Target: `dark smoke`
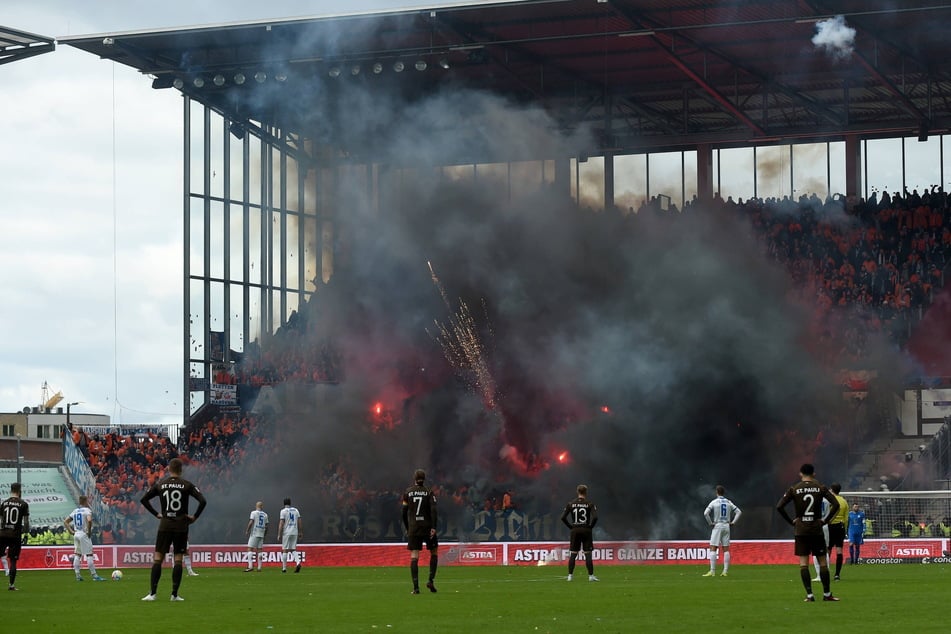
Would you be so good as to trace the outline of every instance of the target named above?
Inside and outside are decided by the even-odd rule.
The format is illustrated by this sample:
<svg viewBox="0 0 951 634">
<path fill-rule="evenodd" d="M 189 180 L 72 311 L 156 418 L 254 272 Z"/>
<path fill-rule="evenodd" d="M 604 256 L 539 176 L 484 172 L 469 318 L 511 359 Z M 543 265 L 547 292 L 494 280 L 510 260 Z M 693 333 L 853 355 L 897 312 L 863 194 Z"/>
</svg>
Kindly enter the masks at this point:
<svg viewBox="0 0 951 634">
<path fill-rule="evenodd" d="M 301 311 L 310 342 L 332 340 L 340 354 L 345 378 L 339 385 L 310 390 L 287 387 L 282 394 L 283 411 L 267 429 L 271 442 L 251 445 L 249 474 L 216 503 L 219 514 L 245 518 L 255 499 L 268 499 L 275 518 L 279 499 L 290 494 L 307 517 L 325 512 L 327 474 L 339 465 L 367 491 L 402 491 L 416 467 L 427 468 L 434 483 L 452 490 L 465 485 L 476 503 L 491 492 L 512 488 L 522 508 L 556 514 L 583 481 L 601 509 L 603 530 L 612 537 L 696 537 L 705 533 L 700 513 L 719 482 L 742 508 L 771 507 L 803 461 L 830 458 L 819 474 L 841 475 L 847 440 L 833 429 L 844 413 L 830 377 L 804 350 L 806 311 L 787 300 L 790 278 L 763 253 L 763 247 L 743 220 L 701 208 L 673 217 L 645 212 L 635 216 L 579 210 L 567 195 L 541 183 L 532 194 L 510 201 L 504 183 L 449 181 L 427 166 L 451 156 L 472 154 L 570 156 L 590 143 L 582 131 L 568 136 L 542 112 L 516 107 L 497 98 L 458 91 L 421 101 L 383 104 L 378 95 L 354 97 L 350 127 L 353 152 L 404 158 L 416 168 L 385 180 L 378 212 L 366 202 L 365 190 L 337 192 L 338 257 L 333 277 Z M 464 301 L 475 316 L 497 391 L 498 407 L 490 411 L 462 368 L 449 365 L 431 331 L 451 315 L 431 280 L 430 261 L 455 309 Z M 374 427 L 371 406 L 383 401 L 392 426 Z M 395 498 L 379 500 L 379 513 L 399 517 Z M 554 455 L 567 449 L 570 459 L 560 465 Z"/>
</svg>

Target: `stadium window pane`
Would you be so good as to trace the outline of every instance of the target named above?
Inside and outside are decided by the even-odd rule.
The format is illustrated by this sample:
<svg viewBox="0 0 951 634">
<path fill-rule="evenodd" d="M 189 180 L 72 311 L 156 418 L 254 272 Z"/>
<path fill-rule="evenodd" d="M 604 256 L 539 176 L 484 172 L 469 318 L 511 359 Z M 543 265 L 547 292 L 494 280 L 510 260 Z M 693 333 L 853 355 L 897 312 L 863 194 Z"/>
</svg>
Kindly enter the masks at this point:
<svg viewBox="0 0 951 634">
<path fill-rule="evenodd" d="M 205 225 L 204 220 L 204 202 L 201 198 L 191 197 L 189 203 L 189 228 L 190 232 L 189 243 L 189 253 L 190 261 L 188 274 L 202 276 L 205 274 L 204 265 L 204 248 L 203 241 Z"/>
<path fill-rule="evenodd" d="M 301 210 L 299 191 L 300 167 L 299 163 L 293 156 L 288 156 L 286 163 L 287 176 L 286 181 L 286 206 L 287 210 L 296 212 Z"/>
<path fill-rule="evenodd" d="M 268 222 L 270 242 L 269 253 L 265 255 L 268 263 L 268 270 L 269 274 L 268 279 L 270 285 L 279 288 L 283 287 L 282 278 L 282 271 L 286 271 L 287 261 L 283 258 L 284 254 L 282 250 L 282 232 L 286 231 L 286 217 L 278 210 L 274 210 L 267 214 L 269 218 Z"/>
<path fill-rule="evenodd" d="M 538 192 L 542 188 L 543 182 L 543 173 L 544 163 L 541 161 L 519 161 L 510 164 L 510 193 L 513 200 L 532 195 Z"/>
<path fill-rule="evenodd" d="M 918 141 L 916 137 L 908 137 L 904 138 L 906 163 L 905 183 L 909 191 L 916 190 L 921 194 L 940 184 L 941 177 L 940 170 L 941 161 L 940 152 L 940 136 L 929 136 L 927 141 Z"/>
<path fill-rule="evenodd" d="M 210 300 L 209 309 L 207 314 L 208 326 L 208 330 L 216 332 L 224 332 L 226 324 L 224 305 L 224 291 L 225 285 L 219 282 L 209 282 Z M 208 353 L 210 357 L 213 353 L 210 349 Z M 214 359 L 220 360 L 219 356 Z"/>
<path fill-rule="evenodd" d="M 206 321 L 206 314 L 204 300 L 204 283 L 200 280 L 191 279 L 189 283 L 189 331 L 190 335 L 188 355 L 191 359 L 205 359 L 205 343 L 204 336 Z"/>
<path fill-rule="evenodd" d="M 305 290 L 312 291 L 316 288 L 315 282 L 318 275 L 317 260 L 319 252 L 317 242 L 317 224 L 316 219 L 309 215 L 303 217 L 304 247 L 303 255 L 305 264 L 303 286 Z"/>
<path fill-rule="evenodd" d="M 604 208 L 604 158 L 600 156 L 593 157 L 584 162 L 580 162 L 578 170 L 580 183 L 579 198 L 580 205 L 585 208 L 600 210 Z"/>
<path fill-rule="evenodd" d="M 746 200 L 754 196 L 754 165 L 753 152 L 751 148 L 733 148 L 718 150 L 719 157 L 720 195 L 725 200 L 731 197 L 736 201 L 740 199 Z"/>
<path fill-rule="evenodd" d="M 190 125 L 187 151 L 190 163 L 189 169 L 190 193 L 204 194 L 204 175 L 205 171 L 204 158 L 204 107 L 196 101 L 189 101 L 189 117 Z"/>
<path fill-rule="evenodd" d="M 324 283 L 328 283 L 334 273 L 334 254 L 333 250 L 334 238 L 334 226 L 332 222 L 325 221 L 321 223 L 321 259 L 322 275 Z"/>
<path fill-rule="evenodd" d="M 796 144 L 791 147 L 792 153 L 793 197 L 797 199 L 804 195 L 808 196 L 814 194 L 824 198 L 828 195 L 828 181 L 827 164 L 828 158 L 827 145 L 823 143 L 811 143 L 807 144 Z"/>
<path fill-rule="evenodd" d="M 287 281 L 286 285 L 288 289 L 299 290 L 302 288 L 299 263 L 301 262 L 301 257 L 299 237 L 302 229 L 301 224 L 301 217 L 297 214 L 291 213 L 287 215 L 287 229 L 285 261 L 287 262 Z"/>
<path fill-rule="evenodd" d="M 828 194 L 832 195 L 837 194 L 845 195 L 847 190 L 846 183 L 845 150 L 845 143 L 840 141 L 828 143 L 829 179 L 829 189 Z M 861 194 L 861 190 L 857 193 Z"/>
<path fill-rule="evenodd" d="M 901 156 L 902 150 L 902 139 L 880 139 L 867 141 L 864 145 L 866 157 L 864 157 L 868 183 L 867 187 L 868 195 L 878 192 L 879 197 L 884 190 L 890 193 L 901 192 L 903 184 Z"/>
<path fill-rule="evenodd" d="M 756 148 L 755 155 L 756 166 L 755 173 L 757 183 L 755 195 L 760 198 L 780 198 L 791 195 L 790 177 L 791 169 L 788 145 L 780 145 L 776 146 L 761 146 Z"/>
<path fill-rule="evenodd" d="M 259 209 L 253 207 L 249 210 L 248 221 L 249 227 L 248 234 L 248 282 L 260 284 L 262 281 L 261 277 L 262 273 L 261 238 L 261 215 Z"/>
<path fill-rule="evenodd" d="M 261 187 L 263 166 L 261 160 L 261 142 L 256 136 L 248 136 L 249 167 L 247 176 L 248 198 L 248 202 L 259 205 L 261 204 Z"/>
<path fill-rule="evenodd" d="M 247 175 L 244 171 L 244 160 L 245 144 L 243 139 L 239 139 L 230 133 L 227 137 L 229 145 L 230 154 L 229 159 L 230 170 L 229 181 L 229 195 L 232 200 L 243 200 L 243 188 Z"/>
<path fill-rule="evenodd" d="M 231 349 L 243 353 L 245 344 L 243 331 L 244 325 L 243 289 L 241 285 L 235 284 L 230 284 L 230 308 L 227 317 L 230 330 L 230 338 L 229 342 Z"/>
<path fill-rule="evenodd" d="M 249 342 L 260 342 L 262 328 L 261 301 L 262 291 L 260 287 L 253 286 L 248 289 L 249 300 L 248 305 L 248 312 Z"/>
<path fill-rule="evenodd" d="M 486 164 L 477 164 L 475 172 L 475 181 L 479 187 L 493 188 L 498 187 L 508 188 L 508 163 L 488 163 Z"/>
<path fill-rule="evenodd" d="M 663 153 L 649 154 L 647 158 L 649 166 L 648 172 L 650 181 L 648 185 L 648 189 L 652 197 L 660 195 L 667 196 L 680 210 L 682 206 L 683 178 L 682 152 L 667 152 Z"/>
<path fill-rule="evenodd" d="M 942 187 L 945 192 L 951 191 L 951 142 L 951 136 L 947 135 L 943 135 L 940 137 L 943 150 L 942 152 L 943 158 L 943 172 L 941 178 Z"/>
<path fill-rule="evenodd" d="M 697 167 L 698 153 L 695 151 L 687 151 L 683 153 L 683 189 L 679 205 L 682 210 L 686 202 L 692 200 L 698 193 L 698 172 Z"/>
<path fill-rule="evenodd" d="M 224 196 L 224 147 L 227 142 L 224 119 L 219 114 L 212 112 L 210 116 L 210 127 L 209 131 L 210 141 L 210 163 L 209 167 L 210 185 L 209 194 L 219 198 Z"/>
<path fill-rule="evenodd" d="M 474 166 L 470 164 L 460 165 L 446 166 L 442 168 L 442 173 L 443 177 L 451 182 L 473 182 L 475 174 Z"/>
<path fill-rule="evenodd" d="M 569 170 L 570 176 L 570 195 L 573 200 L 578 200 L 578 166 L 579 164 L 576 158 L 571 158 L 569 162 L 570 164 Z"/>
<path fill-rule="evenodd" d="M 646 200 L 648 188 L 647 179 L 647 155 L 643 154 L 623 155 L 615 157 L 615 185 L 614 189 L 615 205 L 626 213 L 636 212 Z"/>
<path fill-rule="evenodd" d="M 219 201 L 214 200 L 210 202 L 210 223 L 208 229 L 209 233 L 210 259 L 210 267 L 209 276 L 219 278 L 224 277 L 224 260 L 226 255 L 224 252 L 224 237 L 226 229 L 224 223 L 224 205 Z"/>
<path fill-rule="evenodd" d="M 228 257 L 230 262 L 229 279 L 233 281 L 244 281 L 244 247 L 243 243 L 244 227 L 244 210 L 242 206 L 238 204 L 231 204 L 229 207 L 229 217 L 228 226 L 224 229 L 229 233 Z"/>
</svg>

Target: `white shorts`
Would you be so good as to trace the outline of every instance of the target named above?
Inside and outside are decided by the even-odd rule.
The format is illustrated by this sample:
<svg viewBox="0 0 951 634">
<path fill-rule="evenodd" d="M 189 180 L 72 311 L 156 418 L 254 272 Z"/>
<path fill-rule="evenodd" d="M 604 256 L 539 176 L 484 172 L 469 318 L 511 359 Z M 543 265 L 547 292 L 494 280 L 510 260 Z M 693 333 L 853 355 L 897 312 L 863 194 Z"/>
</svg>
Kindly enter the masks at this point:
<svg viewBox="0 0 951 634">
<path fill-rule="evenodd" d="M 76 531 L 73 536 L 74 540 L 74 550 L 75 554 L 84 556 L 93 555 L 93 546 L 90 537 L 83 531 Z"/>
<path fill-rule="evenodd" d="M 710 544 L 711 547 L 723 546 L 726 547 L 730 545 L 730 525 L 727 523 L 718 523 L 714 525 L 711 533 Z"/>
<path fill-rule="evenodd" d="M 249 548 L 258 549 L 262 548 L 264 543 L 264 536 L 255 536 L 253 535 L 249 538 L 248 545 Z"/>
<path fill-rule="evenodd" d="M 296 533 L 292 534 L 287 534 L 285 533 L 282 537 L 282 550 L 288 551 L 292 551 L 296 550 L 297 546 L 298 535 Z"/>
</svg>

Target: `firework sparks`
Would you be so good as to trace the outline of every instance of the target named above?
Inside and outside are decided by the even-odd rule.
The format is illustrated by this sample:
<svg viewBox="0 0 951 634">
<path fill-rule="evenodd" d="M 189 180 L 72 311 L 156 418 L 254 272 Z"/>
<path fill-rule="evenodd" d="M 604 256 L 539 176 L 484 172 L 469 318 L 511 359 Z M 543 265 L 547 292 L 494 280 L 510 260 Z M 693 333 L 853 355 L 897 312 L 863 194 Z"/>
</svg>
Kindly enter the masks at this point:
<svg viewBox="0 0 951 634">
<path fill-rule="evenodd" d="M 434 319 L 436 330 L 434 338 L 441 346 L 447 359 L 453 367 L 468 374 L 473 388 L 480 393 L 487 407 L 492 410 L 496 409 L 496 386 L 486 361 L 484 345 L 479 336 L 475 321 L 467 304 L 460 300 L 458 310 L 454 312 L 445 290 L 429 261 L 427 261 L 433 282 L 451 315 L 445 324 Z"/>
</svg>

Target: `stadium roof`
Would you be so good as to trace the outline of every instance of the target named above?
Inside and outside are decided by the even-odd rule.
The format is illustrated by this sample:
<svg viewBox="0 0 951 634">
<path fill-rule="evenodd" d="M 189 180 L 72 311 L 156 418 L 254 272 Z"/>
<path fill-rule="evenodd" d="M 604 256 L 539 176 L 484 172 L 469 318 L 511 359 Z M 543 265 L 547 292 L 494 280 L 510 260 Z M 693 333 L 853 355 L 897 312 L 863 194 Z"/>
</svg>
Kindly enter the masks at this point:
<svg viewBox="0 0 951 634">
<path fill-rule="evenodd" d="M 538 0 L 441 6 L 376 13 L 274 20 L 61 38 L 61 42 L 132 67 L 153 77 L 154 88 L 174 87 L 236 119 L 254 121 L 313 138 L 315 129 L 327 130 L 331 109 L 314 106 L 329 98 L 345 99 L 349 85 L 384 90 L 412 100 L 436 91 L 463 86 L 489 91 L 517 102 L 543 105 L 566 130 L 585 122 L 594 128 L 602 150 L 621 153 L 689 147 L 705 142 L 720 146 L 835 139 L 852 132 L 867 138 L 925 135 L 945 131 L 951 126 L 951 69 L 946 65 L 951 4 L 923 0 L 771 0 Z M 829 43 L 824 46 L 812 42 L 821 27 Z"/>
<path fill-rule="evenodd" d="M 0 65 L 52 51 L 56 48 L 54 39 L 47 37 L 0 26 Z"/>
</svg>

